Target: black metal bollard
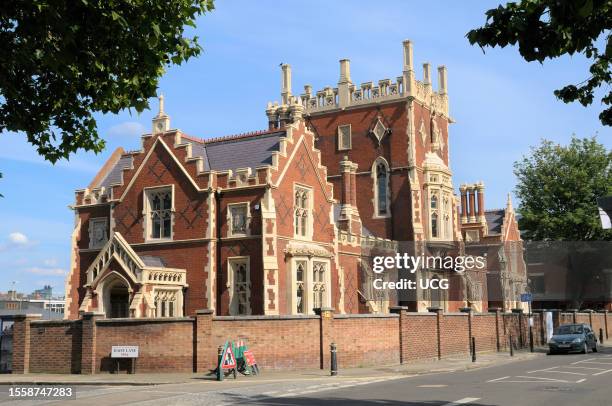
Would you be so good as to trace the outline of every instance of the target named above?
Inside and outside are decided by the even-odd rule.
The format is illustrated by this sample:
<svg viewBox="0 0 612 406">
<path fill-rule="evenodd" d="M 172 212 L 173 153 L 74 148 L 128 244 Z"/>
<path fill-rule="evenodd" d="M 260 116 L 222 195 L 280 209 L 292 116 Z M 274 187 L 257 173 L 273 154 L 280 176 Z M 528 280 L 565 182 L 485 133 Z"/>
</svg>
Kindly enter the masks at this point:
<svg viewBox="0 0 612 406">
<path fill-rule="evenodd" d="M 476 344 L 475 337 L 472 337 L 471 343 L 472 349 L 472 362 L 476 362 Z"/>
<path fill-rule="evenodd" d="M 218 381 L 222 381 L 224 377 L 223 369 L 221 367 L 221 360 L 223 353 L 223 346 L 219 346 L 218 349 L 218 354 L 217 371 L 216 369 L 217 375 L 217 379 Z"/>
<path fill-rule="evenodd" d="M 600 344 L 601 346 L 604 342 L 604 339 L 603 330 L 601 327 L 599 330 L 599 338 Z"/>
<path fill-rule="evenodd" d="M 338 374 L 337 361 L 337 348 L 335 343 L 331 343 L 330 347 L 331 357 L 331 376 L 335 376 Z"/>
<path fill-rule="evenodd" d="M 530 352 L 534 353 L 534 342 L 532 326 L 529 326 L 529 340 Z"/>
<path fill-rule="evenodd" d="M 514 356 L 513 339 L 512 335 L 510 335 L 509 338 L 510 352 L 510 356 L 512 357 Z"/>
</svg>

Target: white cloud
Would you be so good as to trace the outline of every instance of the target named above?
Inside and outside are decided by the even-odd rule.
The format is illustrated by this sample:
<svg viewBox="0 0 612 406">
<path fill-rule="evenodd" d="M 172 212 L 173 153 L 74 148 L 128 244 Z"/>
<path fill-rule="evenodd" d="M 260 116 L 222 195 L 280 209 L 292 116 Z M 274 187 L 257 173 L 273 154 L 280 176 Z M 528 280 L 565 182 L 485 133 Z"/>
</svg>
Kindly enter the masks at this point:
<svg viewBox="0 0 612 406">
<path fill-rule="evenodd" d="M 51 259 L 46 259 L 43 261 L 44 265 L 49 267 L 53 267 L 57 266 L 58 261 L 54 258 L 49 258 Z"/>
<path fill-rule="evenodd" d="M 132 121 L 128 121 L 113 126 L 109 129 L 107 133 L 109 137 L 137 137 L 143 135 L 146 131 L 145 127 L 141 123 Z"/>
<path fill-rule="evenodd" d="M 17 245 L 24 245 L 28 244 L 29 240 L 27 236 L 22 233 L 18 232 L 14 232 L 10 234 L 9 235 L 9 241 L 14 244 Z"/>
<path fill-rule="evenodd" d="M 67 275 L 67 271 L 63 269 L 59 268 L 47 268 L 33 267 L 31 268 L 27 268 L 24 270 L 25 272 L 39 275 L 54 276 L 63 276 Z"/>
</svg>

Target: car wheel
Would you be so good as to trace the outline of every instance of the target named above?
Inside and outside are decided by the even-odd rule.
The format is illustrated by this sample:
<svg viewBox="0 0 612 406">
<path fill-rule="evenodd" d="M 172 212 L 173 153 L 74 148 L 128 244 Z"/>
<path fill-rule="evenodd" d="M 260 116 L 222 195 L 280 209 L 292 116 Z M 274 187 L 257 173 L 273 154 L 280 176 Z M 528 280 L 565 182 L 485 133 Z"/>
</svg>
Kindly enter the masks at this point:
<svg viewBox="0 0 612 406">
<path fill-rule="evenodd" d="M 588 346 L 586 342 L 584 342 L 582 352 L 583 354 L 587 354 L 588 352 Z"/>
</svg>

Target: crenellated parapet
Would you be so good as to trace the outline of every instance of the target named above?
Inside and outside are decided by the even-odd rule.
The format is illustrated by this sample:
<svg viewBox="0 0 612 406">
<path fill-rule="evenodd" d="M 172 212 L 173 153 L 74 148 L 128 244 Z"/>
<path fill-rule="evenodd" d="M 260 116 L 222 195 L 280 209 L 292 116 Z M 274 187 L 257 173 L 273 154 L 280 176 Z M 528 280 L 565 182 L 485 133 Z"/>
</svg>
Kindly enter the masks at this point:
<svg viewBox="0 0 612 406">
<path fill-rule="evenodd" d="M 269 102 L 266 111 L 270 128 L 280 128 L 298 119 L 303 115 L 313 115 L 331 111 L 412 99 L 438 114 L 449 118 L 447 86 L 447 69 L 443 66 L 438 67 L 438 91 L 433 90 L 431 78 L 431 68 L 429 63 L 423 63 L 423 79 L 420 81 L 415 78 L 412 53 L 412 42 L 407 40 L 403 43 L 404 61 L 402 75 L 392 79 L 384 79 L 355 84 L 351 81 L 350 70 L 350 62 L 347 58 L 340 60 L 340 77 L 336 87 L 328 86 L 316 91 L 308 84 L 304 86 L 304 92 L 298 96 L 294 96 L 291 91 L 291 67 L 287 64 L 282 64 L 282 75 L 281 102 Z"/>
</svg>

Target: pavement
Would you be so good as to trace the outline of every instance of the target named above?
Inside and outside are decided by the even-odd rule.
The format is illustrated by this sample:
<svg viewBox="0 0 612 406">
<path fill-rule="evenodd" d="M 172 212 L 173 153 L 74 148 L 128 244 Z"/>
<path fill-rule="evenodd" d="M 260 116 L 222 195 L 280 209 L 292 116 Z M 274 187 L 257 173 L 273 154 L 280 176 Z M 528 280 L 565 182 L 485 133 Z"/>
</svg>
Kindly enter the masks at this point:
<svg viewBox="0 0 612 406">
<path fill-rule="evenodd" d="M 260 377 L 241 377 L 220 382 L 187 375 L 172 377 L 177 381 L 144 386 L 134 384 L 136 375 L 129 377 L 131 384 L 116 385 L 84 384 L 73 386 L 77 398 L 70 400 L 13 400 L 0 383 L 0 404 L 25 406 L 47 404 L 99 406 L 116 405 L 166 406 L 183 405 L 221 406 L 226 405 L 290 406 L 311 405 L 370 406 L 379 405 L 400 406 L 529 406 L 553 404 L 557 406 L 610 406 L 612 397 L 612 348 L 607 347 L 596 353 L 547 356 L 542 350 L 533 354 L 520 352 L 511 358 L 507 353 L 479 355 L 476 364 L 465 358 L 377 368 L 360 368 L 340 371 L 340 375 L 335 377 L 326 376 L 325 371 L 265 372 Z"/>
</svg>

